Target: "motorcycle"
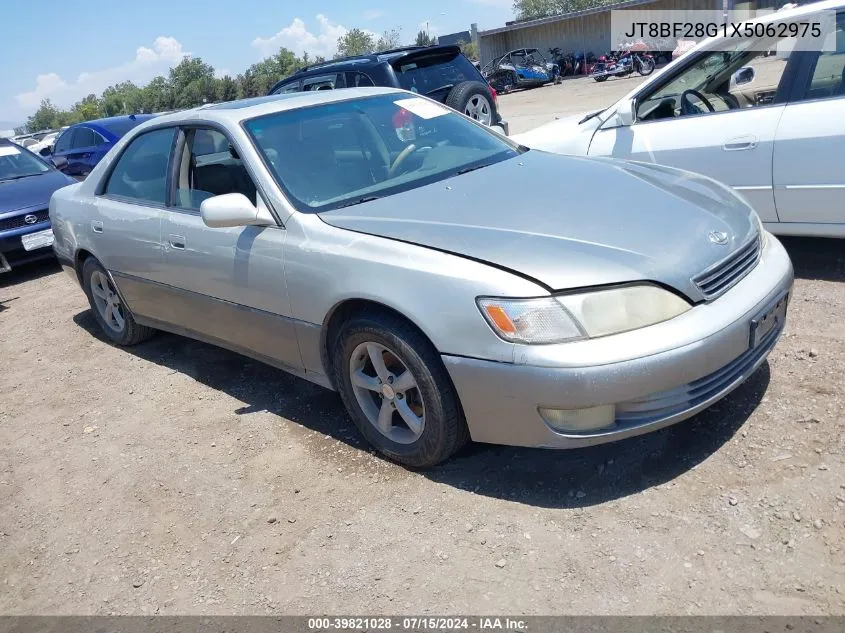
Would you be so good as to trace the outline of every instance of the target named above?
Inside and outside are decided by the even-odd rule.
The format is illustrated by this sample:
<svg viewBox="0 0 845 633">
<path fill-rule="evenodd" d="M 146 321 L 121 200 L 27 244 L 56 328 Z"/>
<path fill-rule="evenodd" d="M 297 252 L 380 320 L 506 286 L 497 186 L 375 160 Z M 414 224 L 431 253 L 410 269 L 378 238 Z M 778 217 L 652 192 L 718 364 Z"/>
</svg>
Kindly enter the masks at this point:
<svg viewBox="0 0 845 633">
<path fill-rule="evenodd" d="M 599 57 L 597 63 L 593 65 L 592 70 L 589 76 L 597 82 L 604 82 L 610 77 L 624 77 L 636 72 L 643 76 L 650 75 L 655 68 L 655 63 L 651 54 L 638 52 L 634 53 L 629 50 L 623 53 L 618 57 L 612 54 Z"/>
</svg>

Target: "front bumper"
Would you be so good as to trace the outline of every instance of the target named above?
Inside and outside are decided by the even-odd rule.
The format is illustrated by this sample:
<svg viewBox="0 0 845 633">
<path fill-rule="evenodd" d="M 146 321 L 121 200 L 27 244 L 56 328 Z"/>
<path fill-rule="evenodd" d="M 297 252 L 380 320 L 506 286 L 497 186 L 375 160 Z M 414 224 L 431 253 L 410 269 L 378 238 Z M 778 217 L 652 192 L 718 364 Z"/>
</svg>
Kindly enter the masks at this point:
<svg viewBox="0 0 845 633">
<path fill-rule="evenodd" d="M 754 348 L 750 348 L 750 321 L 792 288 L 793 270 L 788 255 L 778 241 L 769 235 L 758 264 L 745 278 L 724 295 L 709 303 L 701 304 L 675 319 L 634 332 L 569 344 L 537 346 L 516 358 L 526 364 L 497 362 L 446 355 L 441 356 L 456 386 L 473 440 L 506 445 L 558 448 L 574 448 L 604 443 L 652 431 L 693 416 L 720 399 L 745 381 L 765 360 L 784 328 L 781 324 Z M 616 405 L 616 420 L 614 426 L 596 431 L 565 433 L 553 430 L 541 417 L 537 408 L 581 409 L 608 404 Z"/>
<path fill-rule="evenodd" d="M 25 250 L 22 245 L 21 236 L 50 228 L 50 222 L 48 221 L 10 230 L 0 233 L 0 273 L 7 272 L 13 268 L 22 265 L 54 256 L 52 246 L 47 246 L 30 251 Z"/>
</svg>

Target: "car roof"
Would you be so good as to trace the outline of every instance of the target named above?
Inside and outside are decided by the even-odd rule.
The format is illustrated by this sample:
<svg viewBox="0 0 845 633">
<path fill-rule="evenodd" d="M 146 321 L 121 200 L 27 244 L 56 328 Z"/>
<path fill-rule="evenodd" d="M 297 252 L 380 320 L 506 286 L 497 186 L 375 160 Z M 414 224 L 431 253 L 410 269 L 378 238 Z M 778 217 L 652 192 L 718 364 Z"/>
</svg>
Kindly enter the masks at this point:
<svg viewBox="0 0 845 633">
<path fill-rule="evenodd" d="M 187 124 L 199 120 L 208 120 L 223 123 L 238 123 L 244 120 L 273 113 L 386 94 L 414 95 L 404 90 L 382 87 L 364 87 L 339 90 L 332 90 L 290 93 L 250 98 L 235 101 L 206 105 L 195 108 L 157 117 L 153 123 L 148 122 L 137 128 L 157 127 L 164 124 Z"/>
<path fill-rule="evenodd" d="M 448 51 L 454 49 L 461 50 L 457 45 L 446 45 L 416 46 L 412 45 L 373 53 L 350 56 L 313 64 L 297 70 L 294 75 L 320 70 L 348 65 L 355 67 L 359 67 L 366 64 L 376 65 L 384 62 L 389 62 L 401 56 L 420 51 Z"/>
</svg>

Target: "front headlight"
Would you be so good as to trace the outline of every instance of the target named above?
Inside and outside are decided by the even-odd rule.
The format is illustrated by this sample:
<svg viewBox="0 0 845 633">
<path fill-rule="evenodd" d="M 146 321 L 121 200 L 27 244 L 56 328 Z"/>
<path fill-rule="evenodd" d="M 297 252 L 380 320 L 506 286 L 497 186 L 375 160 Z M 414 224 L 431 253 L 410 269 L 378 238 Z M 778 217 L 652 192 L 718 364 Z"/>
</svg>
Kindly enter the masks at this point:
<svg viewBox="0 0 845 633">
<path fill-rule="evenodd" d="M 690 304 L 680 297 L 658 286 L 644 284 L 531 299 L 478 298 L 477 302 L 484 317 L 498 335 L 509 342 L 536 344 L 556 343 L 586 338 L 593 338 L 625 332 L 662 322 L 684 313 L 691 308 Z"/>
</svg>

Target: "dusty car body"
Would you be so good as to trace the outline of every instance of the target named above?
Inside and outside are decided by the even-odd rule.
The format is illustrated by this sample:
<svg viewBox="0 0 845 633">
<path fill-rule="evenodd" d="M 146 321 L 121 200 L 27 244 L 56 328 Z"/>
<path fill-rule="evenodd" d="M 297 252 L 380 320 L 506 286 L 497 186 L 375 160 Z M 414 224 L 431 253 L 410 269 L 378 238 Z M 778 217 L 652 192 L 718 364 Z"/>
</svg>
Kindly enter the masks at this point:
<svg viewBox="0 0 845 633">
<path fill-rule="evenodd" d="M 560 69 L 558 64 L 546 60 L 537 48 L 528 49 L 516 49 L 492 60 L 482 68 L 482 73 L 487 81 L 498 91 L 506 92 L 512 89 L 536 87 L 553 81 L 560 76 Z"/>
<path fill-rule="evenodd" d="M 782 331 L 792 279 L 790 259 L 743 200 L 715 181 L 675 169 L 603 159 L 571 158 L 525 149 L 434 101 L 394 89 L 360 88 L 284 95 L 220 104 L 157 118 L 132 130 L 83 182 L 56 193 L 51 203 L 57 257 L 84 289 L 104 334 L 117 344 L 136 344 L 160 328 L 214 343 L 268 363 L 338 392 L 362 434 L 386 456 L 413 467 L 430 466 L 450 456 L 467 440 L 571 449 L 639 434 L 685 419 L 729 393 L 763 362 Z M 572 188 L 565 199 L 545 188 L 499 190 L 494 184 L 524 177 L 602 184 Z"/>
</svg>

